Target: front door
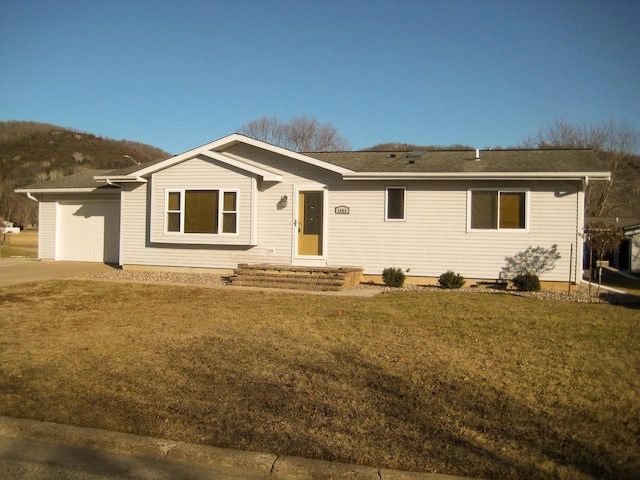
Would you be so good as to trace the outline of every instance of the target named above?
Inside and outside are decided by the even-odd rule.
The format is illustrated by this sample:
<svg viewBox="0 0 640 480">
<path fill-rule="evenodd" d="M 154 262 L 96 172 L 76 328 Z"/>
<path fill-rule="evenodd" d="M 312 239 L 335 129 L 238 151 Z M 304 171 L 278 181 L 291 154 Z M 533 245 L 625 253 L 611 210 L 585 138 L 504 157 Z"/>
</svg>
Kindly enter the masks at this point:
<svg viewBox="0 0 640 480">
<path fill-rule="evenodd" d="M 315 256 L 321 256 L 323 253 L 323 191 L 298 191 L 298 220 L 297 224 L 298 234 L 298 255 Z"/>
</svg>

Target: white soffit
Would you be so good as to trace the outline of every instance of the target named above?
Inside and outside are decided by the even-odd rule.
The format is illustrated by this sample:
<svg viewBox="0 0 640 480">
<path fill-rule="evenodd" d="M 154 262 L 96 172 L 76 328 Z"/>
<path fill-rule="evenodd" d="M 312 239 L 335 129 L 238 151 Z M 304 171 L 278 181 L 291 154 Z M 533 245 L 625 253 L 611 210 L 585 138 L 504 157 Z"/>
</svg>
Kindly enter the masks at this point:
<svg viewBox="0 0 640 480">
<path fill-rule="evenodd" d="M 498 180 L 582 180 L 586 179 L 591 180 L 610 180 L 610 172 L 354 172 L 342 175 L 345 180 L 427 180 L 431 179 L 436 180 L 489 180 L 493 179 Z"/>
</svg>

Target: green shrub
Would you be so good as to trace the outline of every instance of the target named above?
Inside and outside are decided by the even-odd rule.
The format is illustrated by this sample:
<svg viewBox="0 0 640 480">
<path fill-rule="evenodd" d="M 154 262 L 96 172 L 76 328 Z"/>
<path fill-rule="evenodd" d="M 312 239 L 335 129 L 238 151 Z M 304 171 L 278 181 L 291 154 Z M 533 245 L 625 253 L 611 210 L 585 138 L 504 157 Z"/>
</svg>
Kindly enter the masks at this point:
<svg viewBox="0 0 640 480">
<path fill-rule="evenodd" d="M 539 277 L 536 275 L 528 273 L 524 274 L 520 274 L 513 278 L 513 283 L 517 290 L 522 291 L 540 291 L 541 289 Z"/>
<path fill-rule="evenodd" d="M 383 269 L 382 278 L 385 284 L 386 285 L 392 287 L 402 287 L 405 281 L 406 277 L 403 271 L 399 268 L 394 268 L 391 267 Z"/>
<path fill-rule="evenodd" d="M 438 281 L 441 287 L 448 289 L 458 289 L 462 287 L 465 283 L 465 279 L 461 275 L 456 273 L 452 271 L 447 271 L 440 276 Z"/>
</svg>

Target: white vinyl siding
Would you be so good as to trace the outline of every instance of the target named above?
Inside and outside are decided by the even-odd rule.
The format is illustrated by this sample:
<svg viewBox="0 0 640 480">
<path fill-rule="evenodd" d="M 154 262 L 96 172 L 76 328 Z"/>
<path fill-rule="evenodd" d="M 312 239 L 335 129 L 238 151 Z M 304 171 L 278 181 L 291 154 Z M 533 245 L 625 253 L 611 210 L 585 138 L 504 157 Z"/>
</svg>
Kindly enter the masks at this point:
<svg viewBox="0 0 640 480">
<path fill-rule="evenodd" d="M 296 186 L 322 188 L 331 179 L 337 179 L 338 175 L 288 158 L 245 145 L 230 149 L 234 153 L 244 156 L 248 162 L 284 176 L 284 182 L 264 182 L 260 179 L 204 160 L 195 159 L 154 174 L 149 184 L 124 184 L 122 196 L 123 225 L 128 225 L 122 232 L 121 263 L 125 265 L 137 265 L 229 269 L 236 268 L 239 263 L 270 263 L 288 265 L 292 263 L 294 204 L 294 190 Z M 238 202 L 239 236 L 250 241 L 242 242 L 204 244 L 157 241 L 164 238 L 164 189 L 177 188 L 201 188 L 203 183 L 212 187 L 238 189 Z M 160 210 L 151 213 L 152 221 L 148 225 L 146 220 L 147 210 L 146 204 L 149 197 L 160 200 Z M 283 207 L 282 197 L 287 195 L 287 205 Z"/>
<path fill-rule="evenodd" d="M 252 233 L 252 227 L 256 217 L 252 214 L 256 195 L 254 180 L 250 175 L 221 165 L 214 160 L 195 158 L 154 174 L 151 179 L 151 241 L 154 243 L 202 245 L 251 245 L 255 243 Z M 206 192 L 217 191 L 219 195 L 217 208 L 216 233 L 190 233 L 184 228 L 185 216 L 185 199 L 188 194 L 195 191 Z M 222 232 L 226 214 L 223 212 L 225 192 L 235 194 L 235 210 L 227 212 L 227 222 L 230 214 L 235 215 L 235 232 Z M 179 193 L 180 205 L 178 210 L 168 210 L 168 198 L 169 192 Z M 167 223 L 170 212 L 175 218 L 179 218 L 180 228 L 178 232 L 169 231 Z"/>
<path fill-rule="evenodd" d="M 508 257 L 516 255 L 530 247 L 552 248 L 555 243 L 561 255 L 553 270 L 541 276 L 546 280 L 566 281 L 569 276 L 569 256 L 572 242 L 576 252 L 578 215 L 576 184 L 557 182 L 519 182 L 508 187 L 528 190 L 528 230 L 515 230 L 500 234 L 493 230 L 468 232 L 467 227 L 467 191 L 471 188 L 487 187 L 486 182 L 472 185 L 461 182 L 409 182 L 406 191 L 406 221 L 399 223 L 383 222 L 379 213 L 385 206 L 385 186 L 380 182 L 348 182 L 353 191 L 340 190 L 332 192 L 329 213 L 338 205 L 349 206 L 349 215 L 329 215 L 329 265 L 364 266 L 366 274 L 380 274 L 385 267 L 396 267 L 408 270 L 408 275 L 415 276 L 437 277 L 448 270 L 453 270 L 468 278 L 498 279 Z"/>
<path fill-rule="evenodd" d="M 131 183 L 122 185 L 121 204 L 121 213 L 122 219 L 120 261 L 121 265 L 133 264 L 150 265 L 163 265 L 163 263 L 154 263 L 154 261 L 149 262 L 153 250 L 147 247 L 148 242 L 147 197 L 147 192 L 148 184 L 136 184 Z"/>
<path fill-rule="evenodd" d="M 55 201 L 41 199 L 38 206 L 39 210 L 38 231 L 38 257 L 41 259 L 54 260 L 56 249 L 56 234 L 57 210 Z"/>
</svg>

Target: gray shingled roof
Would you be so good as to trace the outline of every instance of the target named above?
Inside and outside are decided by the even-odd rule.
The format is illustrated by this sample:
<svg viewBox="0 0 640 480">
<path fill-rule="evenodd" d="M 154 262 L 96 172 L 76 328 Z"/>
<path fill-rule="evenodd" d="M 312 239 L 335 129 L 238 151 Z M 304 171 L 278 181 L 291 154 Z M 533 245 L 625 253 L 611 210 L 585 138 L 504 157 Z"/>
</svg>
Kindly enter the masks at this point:
<svg viewBox="0 0 640 480">
<path fill-rule="evenodd" d="M 543 150 L 480 150 L 480 161 L 475 161 L 475 150 L 438 150 L 422 152 L 371 152 L 367 151 L 304 153 L 310 157 L 357 172 L 434 173 L 447 173 L 538 172 L 582 172 L 586 173 L 606 172 L 607 168 L 593 151 L 581 149 L 548 149 Z M 93 177 L 99 175 L 125 176 L 143 168 L 160 162 L 153 162 L 140 166 L 135 165 L 116 170 L 91 170 L 49 182 L 36 184 L 18 189 L 26 191 L 61 189 L 96 188 L 109 189 L 113 187 L 95 181 Z"/>
<path fill-rule="evenodd" d="M 110 189 L 115 187 L 113 187 L 104 183 L 99 183 L 94 180 L 94 176 L 104 174 L 110 172 L 107 170 L 95 169 L 76 174 L 63 177 L 59 179 L 47 182 L 34 184 L 18 189 L 19 190 L 32 191 L 45 190 L 68 189 L 82 189 L 103 188 Z"/>
<path fill-rule="evenodd" d="M 480 161 L 475 161 L 475 150 L 438 150 L 422 152 L 370 152 L 366 151 L 344 152 L 309 153 L 305 155 L 357 172 L 383 172 L 450 173 L 533 172 L 606 172 L 607 168 L 593 151 L 581 149 L 560 149 L 546 150 L 480 150 Z"/>
</svg>

